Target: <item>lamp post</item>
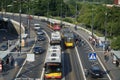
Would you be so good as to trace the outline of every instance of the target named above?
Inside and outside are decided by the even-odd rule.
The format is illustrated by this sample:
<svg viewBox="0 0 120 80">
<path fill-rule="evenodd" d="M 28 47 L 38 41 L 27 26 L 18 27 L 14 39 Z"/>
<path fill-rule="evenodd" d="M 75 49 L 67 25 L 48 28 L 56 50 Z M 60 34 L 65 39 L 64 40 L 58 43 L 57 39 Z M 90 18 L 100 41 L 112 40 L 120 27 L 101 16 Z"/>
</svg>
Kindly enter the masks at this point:
<svg viewBox="0 0 120 80">
<path fill-rule="evenodd" d="M 62 0 L 61 3 L 61 16 L 60 14 L 61 18 L 61 28 L 62 26 Z"/>
<path fill-rule="evenodd" d="M 31 20 L 30 11 L 30 0 L 28 0 L 28 24 L 29 32 L 28 30 L 29 37 L 30 39 L 30 18 Z"/>
<path fill-rule="evenodd" d="M 48 1 L 47 13 L 47 21 L 49 21 L 49 3 Z"/>
<path fill-rule="evenodd" d="M 92 9 L 92 23 L 91 27 L 92 37 L 94 36 L 93 29 L 94 23 L 94 19 L 93 8 Z"/>
<path fill-rule="evenodd" d="M 105 41 L 106 43 L 107 32 L 106 28 L 107 24 L 106 26 L 107 22 L 107 12 L 105 12 L 105 24 L 104 22 L 105 26 Z"/>
<path fill-rule="evenodd" d="M 2 14 L 1 15 L 3 19 L 3 1 L 1 4 L 1 8 Z"/>
<path fill-rule="evenodd" d="M 18 2 L 13 0 L 12 3 L 13 7 L 12 5 L 12 12 L 13 14 L 12 15 L 14 20 L 14 9 L 15 3 L 16 3 Z"/>
<path fill-rule="evenodd" d="M 5 0 L 5 16 L 6 18 L 7 6 L 7 1 Z"/>
<path fill-rule="evenodd" d="M 78 12 L 77 7 L 77 2 L 76 4 L 76 8 L 75 19 L 75 27 L 77 27 L 77 10 Z"/>
<path fill-rule="evenodd" d="M 107 37 L 107 12 L 106 1 L 105 2 L 105 14 L 104 12 L 105 16 L 105 22 L 104 20 L 105 31 L 104 33 L 105 37 L 105 42 L 104 51 L 107 46 L 107 41 L 106 43 Z"/>
<path fill-rule="evenodd" d="M 20 35 L 19 33 L 20 37 L 20 50 L 19 51 L 21 55 L 21 40 L 22 42 L 21 35 L 21 0 L 20 1 L 20 6 L 19 11 L 20 23 Z"/>
</svg>

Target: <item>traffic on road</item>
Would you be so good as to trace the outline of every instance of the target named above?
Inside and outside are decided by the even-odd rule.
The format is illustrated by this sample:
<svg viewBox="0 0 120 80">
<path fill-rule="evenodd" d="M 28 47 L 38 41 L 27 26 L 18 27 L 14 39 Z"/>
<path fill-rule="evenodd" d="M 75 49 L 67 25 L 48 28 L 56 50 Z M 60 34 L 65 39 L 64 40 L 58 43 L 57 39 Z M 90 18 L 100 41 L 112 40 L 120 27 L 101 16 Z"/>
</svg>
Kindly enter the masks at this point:
<svg viewBox="0 0 120 80">
<path fill-rule="evenodd" d="M 21 54 L 17 53 L 19 52 L 18 47 L 11 52 L 11 56 L 12 55 L 14 59 L 14 67 L 7 71 L 9 75 L 6 74 L 6 80 L 10 80 L 8 78 L 11 77 L 10 79 L 14 79 L 18 80 L 25 79 L 47 80 L 47 79 L 74 80 L 97 80 L 95 79 L 104 80 L 111 80 L 111 79 L 107 70 L 107 69 L 104 68 L 102 63 L 100 62 L 96 52 L 91 49 L 90 43 L 86 42 L 88 41 L 82 37 L 79 30 L 75 31 L 74 28 L 65 28 L 65 26 L 61 28 L 57 29 L 53 28 L 54 26 L 53 27 L 54 24 L 51 25 L 45 22 L 40 22 L 40 20 L 38 19 L 34 19 L 31 21 L 30 34 L 27 34 L 31 37 L 29 38 L 27 38 L 26 41 L 24 48 L 23 46 L 22 49 Z M 31 62 L 30 62 L 26 60 L 27 56 L 28 53 L 33 54 L 34 54 L 34 57 L 35 61 Z M 25 22 L 27 17 L 22 17 L 23 24 L 28 30 L 27 23 Z M 16 16 L 15 15 L 14 20 L 19 21 L 18 16 Z M 1 48 L 0 48 L 3 51 L 7 49 L 6 46 Z M 16 69 L 16 63 L 18 67 Z M 57 24 L 57 28 L 58 26 L 60 24 Z M 10 73 L 14 73 L 15 74 L 10 74 Z M 6 36 L 8 37 L 8 35 L 6 34 Z M 7 37 L 7 39 L 8 41 L 9 39 Z M 4 41 L 2 40 L 0 40 L 0 41 Z M 16 60 L 17 62 L 17 63 L 15 62 Z M 3 76 L 2 76 L 3 78 L 5 77 Z"/>
</svg>

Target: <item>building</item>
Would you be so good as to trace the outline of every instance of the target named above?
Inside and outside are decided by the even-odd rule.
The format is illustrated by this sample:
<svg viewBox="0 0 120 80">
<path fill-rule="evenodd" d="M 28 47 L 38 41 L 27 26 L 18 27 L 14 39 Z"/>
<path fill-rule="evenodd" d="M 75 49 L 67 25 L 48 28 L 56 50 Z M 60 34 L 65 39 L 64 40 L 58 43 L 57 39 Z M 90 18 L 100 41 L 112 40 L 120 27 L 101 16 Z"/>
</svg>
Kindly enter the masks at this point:
<svg viewBox="0 0 120 80">
<path fill-rule="evenodd" d="M 114 4 L 119 5 L 120 5 L 120 0 L 114 0 Z"/>
</svg>

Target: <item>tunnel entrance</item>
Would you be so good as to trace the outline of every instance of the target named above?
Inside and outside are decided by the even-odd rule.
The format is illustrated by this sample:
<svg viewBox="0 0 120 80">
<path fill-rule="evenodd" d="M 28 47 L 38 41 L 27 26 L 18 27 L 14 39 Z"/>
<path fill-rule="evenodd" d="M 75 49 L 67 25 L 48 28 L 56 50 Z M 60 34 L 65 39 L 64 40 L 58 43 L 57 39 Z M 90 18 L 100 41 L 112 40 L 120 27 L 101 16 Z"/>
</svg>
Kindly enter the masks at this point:
<svg viewBox="0 0 120 80">
<path fill-rule="evenodd" d="M 9 19 L 5 21 L 6 20 L 0 19 L 0 31 L 4 31 L 8 33 L 13 34 L 17 36 L 18 36 L 18 34 L 15 28 Z"/>
</svg>

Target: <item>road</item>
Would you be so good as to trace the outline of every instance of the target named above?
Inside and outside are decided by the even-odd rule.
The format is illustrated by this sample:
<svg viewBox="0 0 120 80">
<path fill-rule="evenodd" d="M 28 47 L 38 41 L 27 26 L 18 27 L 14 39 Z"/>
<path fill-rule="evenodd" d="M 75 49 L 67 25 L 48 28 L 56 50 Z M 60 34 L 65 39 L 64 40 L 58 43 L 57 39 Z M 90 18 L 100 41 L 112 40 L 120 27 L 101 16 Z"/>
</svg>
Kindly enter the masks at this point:
<svg viewBox="0 0 120 80">
<path fill-rule="evenodd" d="M 90 53 L 91 49 L 89 45 L 86 43 L 87 44 L 81 47 L 77 47 L 78 52 L 78 56 L 75 48 L 73 49 L 65 49 L 65 50 L 63 49 L 64 54 L 63 57 L 64 55 L 63 59 L 64 57 L 63 62 L 64 62 L 63 64 L 64 68 L 63 66 L 64 69 L 63 78 L 62 80 L 84 80 L 83 75 L 83 74 L 80 63 L 79 58 L 80 58 L 84 69 L 88 68 L 86 69 L 88 69 L 93 65 L 92 62 L 91 63 L 88 59 L 88 53 Z M 32 20 L 31 23 L 31 30 L 33 26 L 33 23 L 38 23 L 38 21 L 50 37 L 50 34 L 51 30 L 47 28 L 47 27 L 46 23 L 43 23 L 38 20 Z M 41 74 L 41 69 L 43 68 L 43 62 L 44 60 L 45 54 L 41 55 L 43 56 L 42 59 L 39 59 L 43 61 L 38 63 L 38 62 L 35 63 L 36 65 L 40 63 L 42 63 L 42 64 L 39 65 L 39 68 L 40 70 L 38 74 L 39 75 Z M 22 17 L 22 21 L 25 26 L 27 26 L 27 19 Z M 105 75 L 106 76 L 102 79 L 99 80 L 109 80 L 107 76 Z M 80 33 L 80 34 L 84 35 L 85 39 L 86 38 L 87 40 L 88 36 L 85 36 L 84 32 Z M 96 61 L 96 65 L 97 65 L 101 66 L 99 62 L 100 61 Z M 94 80 L 89 77 L 87 77 L 87 80 Z M 14 17 L 15 20 L 17 21 L 18 19 L 18 21 L 20 20 L 16 17 Z M 38 78 L 38 76 L 33 74 L 33 75 L 30 76 L 35 77 L 37 76 Z M 31 77 L 27 75 L 28 76 L 24 75 L 27 77 Z M 31 73 L 33 72 L 27 71 Z M 101 68 L 103 69 L 102 66 Z M 32 31 L 31 33 L 33 33 Z"/>
</svg>

